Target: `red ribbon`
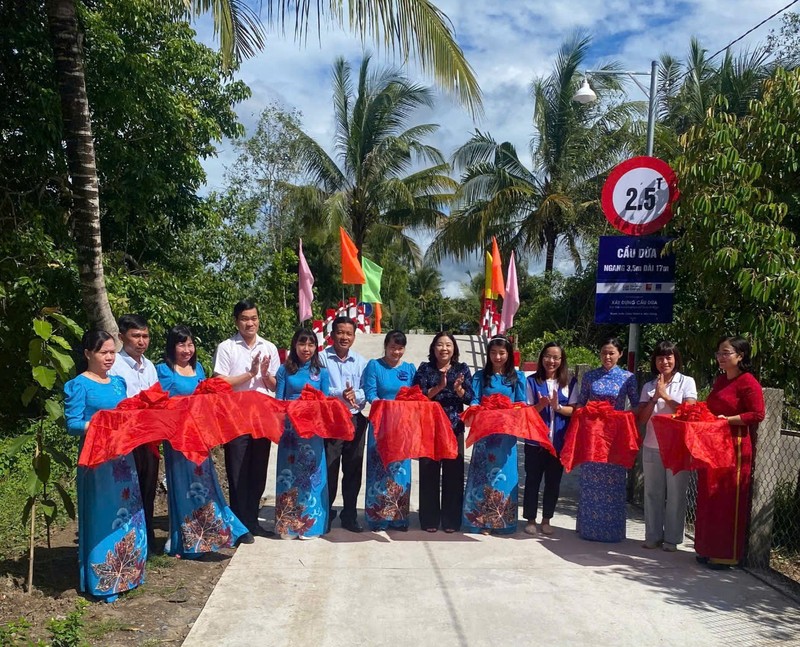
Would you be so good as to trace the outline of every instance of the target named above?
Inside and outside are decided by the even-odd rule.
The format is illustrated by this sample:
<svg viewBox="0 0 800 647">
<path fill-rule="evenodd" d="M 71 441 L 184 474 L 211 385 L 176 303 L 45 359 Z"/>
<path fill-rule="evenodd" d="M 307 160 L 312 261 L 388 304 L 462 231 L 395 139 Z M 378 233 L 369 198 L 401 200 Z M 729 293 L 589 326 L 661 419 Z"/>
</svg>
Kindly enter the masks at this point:
<svg viewBox="0 0 800 647">
<path fill-rule="evenodd" d="M 556 451 L 549 438 L 549 429 L 538 412 L 524 403 L 512 402 L 509 397 L 496 393 L 483 397 L 479 405 L 473 405 L 461 414 L 461 418 L 470 429 L 469 435 L 466 442 L 467 447 L 492 434 L 505 434 L 524 440 L 535 441 L 555 456 Z"/>
<path fill-rule="evenodd" d="M 564 446 L 561 453 L 561 461 L 567 472 L 584 462 L 596 462 L 617 464 L 629 469 L 633 466 L 641 441 L 632 411 L 616 411 L 608 401 L 591 401 L 574 412 L 566 433 Z"/>
<path fill-rule="evenodd" d="M 410 387 L 401 387 L 398 392 L 395 398 L 395 401 L 428 401 L 427 397 L 418 385 L 414 385 Z"/>
</svg>

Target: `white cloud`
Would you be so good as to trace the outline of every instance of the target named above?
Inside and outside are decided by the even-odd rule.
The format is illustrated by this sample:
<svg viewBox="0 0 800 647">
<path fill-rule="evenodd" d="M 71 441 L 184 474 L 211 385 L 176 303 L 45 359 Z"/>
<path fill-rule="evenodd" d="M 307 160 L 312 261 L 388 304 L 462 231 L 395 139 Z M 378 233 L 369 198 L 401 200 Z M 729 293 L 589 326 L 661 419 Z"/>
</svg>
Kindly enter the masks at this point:
<svg viewBox="0 0 800 647">
<path fill-rule="evenodd" d="M 595 37 L 589 64 L 590 68 L 607 59 L 618 59 L 626 69 L 649 70 L 649 61 L 666 51 L 683 58 L 693 34 L 712 52 L 717 50 L 783 5 L 783 0 L 700 0 L 681 2 L 659 0 L 643 3 L 630 0 L 584 0 L 578 3 L 555 0 L 498 3 L 487 0 L 440 0 L 437 4 L 447 14 L 483 89 L 485 116 L 478 124 L 452 100 L 444 97 L 431 112 L 419 114 L 419 121 L 437 123 L 442 126 L 431 142 L 448 156 L 478 127 L 499 139 L 513 142 L 524 161 L 529 162 L 528 145 L 532 132 L 529 87 L 534 76 L 547 74 L 560 44 L 576 29 L 585 29 Z M 330 82 L 330 68 L 335 58 L 341 55 L 356 63 L 364 49 L 357 38 L 337 30 L 324 30 L 321 45 L 313 31 L 305 47 L 297 44 L 289 37 L 271 34 L 265 51 L 245 63 L 237 75 L 252 88 L 253 97 L 236 108 L 248 131 L 256 122 L 260 111 L 272 100 L 302 110 L 304 125 L 308 133 L 329 149 L 333 132 Z M 208 191 L 223 187 L 223 168 L 235 159 L 232 143 L 224 141 L 219 147 L 219 158 L 205 161 Z M 480 270 L 480 261 L 463 264 L 446 262 L 441 266 L 449 292 L 454 292 L 469 270 Z M 756 43 L 779 25 L 777 18 L 746 39 L 744 45 Z M 201 19 L 197 25 L 201 40 L 213 46 L 209 18 Z M 382 52 L 374 51 L 375 63 L 388 62 Z M 412 64 L 407 71 L 414 78 L 423 80 Z M 571 268 L 571 261 L 560 256 L 560 267 Z M 530 271 L 540 271 L 542 262 L 531 263 Z M 642 96 L 631 84 L 631 96 L 639 100 Z"/>
</svg>

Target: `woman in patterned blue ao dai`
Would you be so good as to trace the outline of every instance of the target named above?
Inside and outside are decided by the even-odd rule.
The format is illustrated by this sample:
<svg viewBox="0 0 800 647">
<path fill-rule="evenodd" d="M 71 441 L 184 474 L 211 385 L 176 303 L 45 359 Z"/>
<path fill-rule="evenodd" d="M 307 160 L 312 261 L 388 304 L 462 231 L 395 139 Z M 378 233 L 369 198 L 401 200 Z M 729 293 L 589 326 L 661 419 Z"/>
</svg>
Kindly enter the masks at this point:
<svg viewBox="0 0 800 647">
<path fill-rule="evenodd" d="M 232 546 L 248 531 L 230 509 L 221 490 L 211 456 L 198 466 L 172 447 L 169 442 L 164 442 L 164 451 L 169 513 L 169 536 L 164 553 L 194 559 L 205 553 Z M 156 365 L 160 386 L 172 396 L 187 396 L 192 394 L 205 376 L 202 365 L 197 362 L 196 351 L 191 330 L 187 326 L 179 325 L 171 329 L 168 333 L 163 363 Z"/>
<path fill-rule="evenodd" d="M 577 529 L 581 537 L 588 540 L 608 542 L 618 542 L 625 539 L 626 523 L 626 484 L 627 472 L 624 467 L 613 464 L 589 462 L 580 465 L 580 494 L 577 523 Z M 635 375 L 617 365 L 623 354 L 623 346 L 615 337 L 604 341 L 600 348 L 601 367 L 588 372 L 583 377 L 577 405 L 583 406 L 590 401 L 605 401 L 611 403 L 616 410 L 624 411 L 627 398 L 633 408 L 638 405 L 639 399 Z"/>
<path fill-rule="evenodd" d="M 517 523 L 518 493 L 517 438 L 506 434 L 493 434 L 480 440 L 473 445 L 465 492 L 463 522 L 467 532 L 510 534 L 516 531 Z M 473 376 L 473 398 L 471 404 L 479 404 L 482 397 L 497 393 L 506 396 L 513 402 L 526 402 L 525 376 L 514 368 L 513 347 L 505 337 L 494 337 L 488 344 L 486 365 Z"/>
<path fill-rule="evenodd" d="M 306 439 L 300 438 L 287 418 L 286 426 L 278 446 L 276 502 L 276 533 L 283 539 L 317 537 L 325 533 L 329 507 L 328 503 L 327 472 L 324 439 L 316 436 Z M 284 400 L 295 400 L 299 398 L 304 386 L 309 385 L 327 395 L 329 390 L 329 378 L 327 369 L 322 366 L 318 354 L 316 333 L 307 329 L 299 329 L 293 337 L 288 358 L 277 372 L 276 398 Z"/>
<path fill-rule="evenodd" d="M 92 468 L 77 466 L 78 523 L 78 555 L 80 575 L 80 590 L 108 602 L 114 602 L 121 593 L 135 588 L 144 582 L 147 553 L 147 535 L 138 478 L 133 458 L 130 454 Z M 84 371 L 65 384 L 65 416 L 68 434 L 81 436 L 79 453 L 83 446 L 85 432 L 94 413 L 104 409 L 112 409 L 127 396 L 124 378 L 108 375 L 116 355 L 114 337 L 105 331 L 89 330 L 83 336 L 82 343 Z"/>
<path fill-rule="evenodd" d="M 365 515 L 369 528 L 374 531 L 392 529 L 407 531 L 409 526 L 409 508 L 411 489 L 411 459 L 392 462 L 385 466 L 378 452 L 375 434 L 370 425 L 370 430 L 367 435 L 367 477 L 365 507 Z M 366 399 L 370 403 L 378 399 L 394 400 L 400 388 L 411 386 L 416 370 L 415 365 L 402 361 L 407 342 L 406 335 L 397 329 L 386 334 L 384 341 L 384 358 L 369 360 L 362 377 L 362 386 Z"/>
</svg>

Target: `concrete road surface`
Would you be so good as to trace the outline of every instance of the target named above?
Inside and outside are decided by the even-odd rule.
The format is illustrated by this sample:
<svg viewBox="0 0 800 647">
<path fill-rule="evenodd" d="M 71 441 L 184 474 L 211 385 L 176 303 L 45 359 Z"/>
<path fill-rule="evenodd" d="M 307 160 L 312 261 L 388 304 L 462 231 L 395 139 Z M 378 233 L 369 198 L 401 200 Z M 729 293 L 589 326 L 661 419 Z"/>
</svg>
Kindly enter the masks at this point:
<svg viewBox="0 0 800 647">
<path fill-rule="evenodd" d="M 792 600 L 742 570 L 715 572 L 696 564 L 690 543 L 675 554 L 641 548 L 644 530 L 639 511 L 629 508 L 628 540 L 614 545 L 583 541 L 574 533 L 574 500 L 576 476 L 566 476 L 552 537 L 531 537 L 521 532 L 507 537 L 422 532 L 414 513 L 411 532 L 349 533 L 337 525 L 327 537 L 304 541 L 257 538 L 255 544 L 239 548 L 185 641 L 184 647 L 231 646 L 420 646 L 599 645 L 644 647 L 657 645 L 748 647 L 760 645 L 800 645 L 800 609 Z M 261 511 L 267 527 L 271 525 L 272 507 Z"/>
</svg>

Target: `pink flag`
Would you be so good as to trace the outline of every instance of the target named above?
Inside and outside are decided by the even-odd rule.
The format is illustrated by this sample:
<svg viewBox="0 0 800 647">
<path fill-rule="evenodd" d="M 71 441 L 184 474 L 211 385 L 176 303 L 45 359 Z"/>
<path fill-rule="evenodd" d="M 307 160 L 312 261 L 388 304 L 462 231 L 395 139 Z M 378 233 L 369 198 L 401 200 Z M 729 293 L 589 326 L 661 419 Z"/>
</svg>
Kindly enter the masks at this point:
<svg viewBox="0 0 800 647">
<path fill-rule="evenodd" d="M 519 292 L 515 262 L 514 253 L 512 252 L 510 257 L 505 288 L 505 297 L 503 298 L 501 320 L 499 329 L 500 335 L 513 326 L 514 317 L 519 308 L 520 303 L 519 296 Z"/>
<path fill-rule="evenodd" d="M 303 253 L 302 241 L 300 238 L 299 245 L 298 291 L 298 299 L 299 319 L 301 323 L 306 320 L 311 319 L 312 315 L 311 304 L 313 300 L 313 293 L 312 288 L 314 284 L 314 278 L 310 270 Z"/>
</svg>

